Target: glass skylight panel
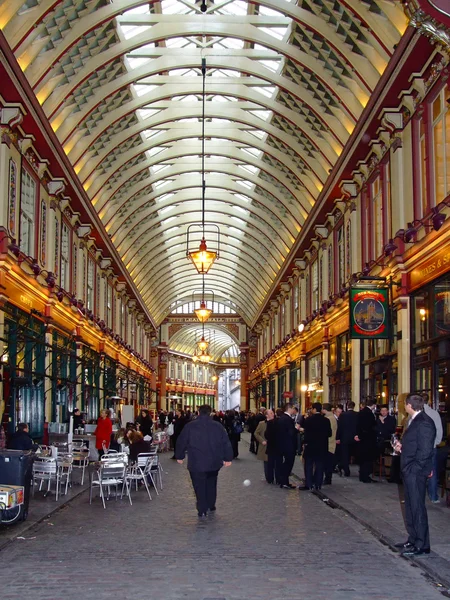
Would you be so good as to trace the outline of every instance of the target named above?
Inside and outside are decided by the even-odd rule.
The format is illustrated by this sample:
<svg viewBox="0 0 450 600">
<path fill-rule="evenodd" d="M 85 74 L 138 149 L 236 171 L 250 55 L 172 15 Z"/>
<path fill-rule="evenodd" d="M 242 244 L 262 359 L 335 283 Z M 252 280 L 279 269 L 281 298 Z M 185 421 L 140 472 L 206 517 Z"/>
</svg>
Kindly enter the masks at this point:
<svg viewBox="0 0 450 600">
<path fill-rule="evenodd" d="M 163 0 L 161 3 L 162 14 L 186 14 L 194 11 L 187 6 L 183 3 L 178 0 Z"/>
<path fill-rule="evenodd" d="M 245 233 L 242 230 L 232 226 L 228 226 L 228 229 L 231 231 L 240 235 L 242 235 Z"/>
<path fill-rule="evenodd" d="M 170 38 L 166 39 L 165 43 L 168 48 L 174 48 L 191 47 L 195 47 L 195 44 L 194 44 L 185 38 L 179 37 L 175 38 Z"/>
<path fill-rule="evenodd" d="M 273 72 L 277 72 L 279 68 L 281 63 L 280 61 L 270 60 L 259 60 L 258 62 Z"/>
<path fill-rule="evenodd" d="M 270 8 L 263 5 L 259 5 L 259 9 L 258 12 L 260 15 L 271 16 L 285 17 L 287 15 L 285 15 L 281 12 Z"/>
<path fill-rule="evenodd" d="M 251 202 L 251 198 L 248 197 L 248 196 L 241 194 L 235 193 L 234 196 L 239 199 L 245 202 Z"/>
<path fill-rule="evenodd" d="M 149 63 L 152 59 L 145 57 L 134 57 L 130 55 L 129 55 L 125 57 L 125 61 L 129 70 L 133 70 L 139 68 L 139 67 Z"/>
<path fill-rule="evenodd" d="M 232 208 L 244 214 L 249 214 L 249 212 L 248 210 L 236 205 L 233 205 Z"/>
<path fill-rule="evenodd" d="M 159 86 L 153 85 L 133 84 L 131 85 L 132 89 L 134 90 L 138 97 L 139 97 L 149 92 L 158 87 Z"/>
<path fill-rule="evenodd" d="M 264 95 L 269 98 L 272 97 L 273 93 L 274 93 L 276 88 L 274 87 L 273 87 L 253 86 L 252 90 L 253 89 Z"/>
<path fill-rule="evenodd" d="M 173 204 L 174 205 L 170 205 L 162 208 L 157 212 L 161 215 L 169 211 L 174 209 L 177 205 Z"/>
<path fill-rule="evenodd" d="M 136 36 L 145 32 L 146 31 L 150 30 L 151 26 L 146 26 L 138 25 L 140 26 L 127 25 L 123 25 L 119 23 L 119 27 L 125 39 L 128 40 Z"/>
<path fill-rule="evenodd" d="M 172 180 L 168 180 L 162 179 L 164 180 L 160 180 L 154 183 L 153 182 L 153 187 L 156 188 L 158 188 L 169 183 Z"/>
<path fill-rule="evenodd" d="M 226 124 L 230 124 L 231 122 L 230 120 L 221 118 L 213 118 L 212 117 L 211 122 L 216 123 Z"/>
<path fill-rule="evenodd" d="M 231 2 L 220 8 L 217 12 L 221 14 L 236 15 L 246 15 L 248 11 L 248 3 L 241 0 L 236 0 Z"/>
<path fill-rule="evenodd" d="M 167 148 L 163 146 L 159 147 L 153 147 L 146 151 L 149 156 L 154 156 L 166 150 Z"/>
<path fill-rule="evenodd" d="M 136 111 L 139 118 L 143 120 L 144 120 L 161 111 L 158 109 L 142 108 L 144 109 L 139 109 Z"/>
<path fill-rule="evenodd" d="M 241 148 L 242 151 L 255 157 L 259 158 L 262 156 L 263 152 L 260 150 L 253 148 L 249 147 L 243 148 L 245 147 Z"/>
<path fill-rule="evenodd" d="M 187 74 L 193 75 L 193 76 L 197 74 L 195 70 L 190 68 L 186 68 L 182 69 L 174 69 L 169 71 L 169 76 L 180 76 L 189 75 Z"/>
<path fill-rule="evenodd" d="M 242 225 L 246 225 L 246 221 L 244 221 L 244 220 L 240 218 L 235 216 L 231 216 L 231 220 L 232 219 L 236 221 Z"/>
<path fill-rule="evenodd" d="M 253 129 L 251 130 L 247 130 L 248 133 L 254 135 L 256 138 L 261 139 L 267 134 L 265 132 L 260 130 Z"/>
<path fill-rule="evenodd" d="M 250 113 L 259 118 L 262 120 L 267 121 L 272 117 L 272 111 L 260 110 L 251 110 Z"/>
<path fill-rule="evenodd" d="M 162 132 L 162 130 L 154 129 L 156 130 L 145 130 L 140 134 L 143 136 L 144 140 L 147 140 L 151 138 L 161 134 Z"/>
<path fill-rule="evenodd" d="M 282 40 L 284 36 L 287 29 L 287 27 L 272 27 L 268 28 L 264 27 L 260 27 L 259 29 L 264 32 L 279 40 Z"/>
<path fill-rule="evenodd" d="M 258 168 L 252 165 L 238 165 L 239 167 L 240 168 L 245 170 L 253 174 L 257 172 L 258 170 Z"/>
<path fill-rule="evenodd" d="M 165 235 L 172 233 L 172 232 L 177 230 L 180 229 L 180 226 L 176 226 L 172 227 L 165 231 L 164 232 Z"/>
<path fill-rule="evenodd" d="M 254 185 L 250 182 L 246 180 L 237 180 L 237 183 L 249 189 L 251 189 L 253 186 Z"/>
<path fill-rule="evenodd" d="M 170 193 L 163 194 L 160 196 L 155 198 L 156 203 L 160 203 L 174 196 L 174 193 L 172 192 Z"/>
<path fill-rule="evenodd" d="M 165 239 L 164 244 L 171 244 L 175 241 L 179 240 L 181 236 L 179 235 L 175 236 L 173 236 L 170 240 L 166 240 Z"/>
<path fill-rule="evenodd" d="M 165 164 L 161 164 L 163 165 L 154 165 L 151 169 L 153 173 L 157 173 L 162 171 L 162 170 L 166 169 L 171 165 Z"/>
<path fill-rule="evenodd" d="M 221 40 L 213 44 L 213 48 L 217 48 L 222 47 L 230 49 L 241 49 L 244 47 L 245 41 L 241 39 L 237 38 L 222 38 Z"/>
<path fill-rule="evenodd" d="M 175 216 L 173 216 L 166 218 L 164 221 L 165 225 L 166 224 L 172 221 L 177 219 L 179 217 Z"/>
</svg>

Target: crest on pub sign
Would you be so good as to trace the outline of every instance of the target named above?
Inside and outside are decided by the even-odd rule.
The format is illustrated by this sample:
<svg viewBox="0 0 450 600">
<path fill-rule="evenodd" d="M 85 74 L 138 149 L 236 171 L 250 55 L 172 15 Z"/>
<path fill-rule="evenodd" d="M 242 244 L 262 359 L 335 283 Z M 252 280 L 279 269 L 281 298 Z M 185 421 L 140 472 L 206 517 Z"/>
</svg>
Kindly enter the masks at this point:
<svg viewBox="0 0 450 600">
<path fill-rule="evenodd" d="M 391 326 L 389 298 L 389 288 L 352 288 L 350 291 L 350 334 L 353 339 L 386 339 L 390 337 L 391 331 Z"/>
</svg>

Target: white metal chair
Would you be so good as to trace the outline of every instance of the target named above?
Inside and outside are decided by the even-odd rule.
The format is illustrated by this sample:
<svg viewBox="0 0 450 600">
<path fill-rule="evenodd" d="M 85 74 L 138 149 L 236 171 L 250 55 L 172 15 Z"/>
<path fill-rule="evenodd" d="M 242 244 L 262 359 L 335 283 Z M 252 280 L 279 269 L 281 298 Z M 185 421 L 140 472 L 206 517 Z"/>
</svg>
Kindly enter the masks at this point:
<svg viewBox="0 0 450 600">
<path fill-rule="evenodd" d="M 136 488 L 136 492 L 138 489 L 138 483 L 143 482 L 150 500 L 152 499 L 148 483 L 149 478 L 155 488 L 157 495 L 158 493 L 153 476 L 152 469 L 154 457 L 149 456 L 146 454 L 140 454 L 137 458 L 137 462 L 129 468 L 126 473 L 126 479 L 129 484 L 131 493 L 132 486 L 134 481 Z"/>
<path fill-rule="evenodd" d="M 115 487 L 115 498 L 117 499 L 119 485 L 122 485 L 122 493 L 121 497 L 123 497 L 123 492 L 125 487 L 131 506 L 132 504 L 129 486 L 126 476 L 126 463 L 122 460 L 113 461 L 115 460 L 102 460 L 95 472 L 91 474 L 90 491 L 90 505 L 92 502 L 92 494 L 94 487 L 98 487 L 104 508 L 106 508 L 104 490 L 105 486 L 107 488 L 108 494 L 107 498 L 109 499 L 110 491 L 111 487 Z"/>
<path fill-rule="evenodd" d="M 159 459 L 159 456 L 149 452 L 150 453 L 140 453 L 138 456 L 138 465 L 142 468 L 149 466 L 149 477 L 155 489 L 157 495 L 159 495 L 157 484 L 158 476 L 159 478 L 159 486 L 162 491 L 162 477 L 161 472 L 162 470 Z"/>
<path fill-rule="evenodd" d="M 58 500 L 59 494 L 59 470 L 57 460 L 51 457 L 36 457 L 33 464 L 33 496 L 35 491 L 35 486 L 39 481 L 39 491 L 41 491 L 43 483 L 47 481 L 47 490 L 43 496 L 47 496 L 50 491 L 52 481 L 55 481 L 55 489 L 56 501 Z"/>
<path fill-rule="evenodd" d="M 61 485 L 65 485 L 65 494 L 67 494 L 69 485 L 72 486 L 72 480 L 73 458 L 72 454 L 68 453 L 64 453 L 62 454 L 58 454 L 57 460 L 58 475 L 57 479 L 61 494 Z"/>
<path fill-rule="evenodd" d="M 75 448 L 72 453 L 73 460 L 72 467 L 74 469 L 81 469 L 82 473 L 81 478 L 81 486 L 84 482 L 85 471 L 89 464 L 89 449 L 85 447 Z"/>
</svg>

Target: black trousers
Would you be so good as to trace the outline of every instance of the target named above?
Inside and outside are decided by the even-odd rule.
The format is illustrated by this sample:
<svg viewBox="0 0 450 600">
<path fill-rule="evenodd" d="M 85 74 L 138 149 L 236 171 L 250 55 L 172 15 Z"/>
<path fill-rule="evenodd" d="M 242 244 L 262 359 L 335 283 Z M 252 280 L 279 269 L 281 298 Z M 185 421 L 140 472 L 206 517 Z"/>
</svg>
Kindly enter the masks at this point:
<svg viewBox="0 0 450 600">
<path fill-rule="evenodd" d="M 325 482 L 330 484 L 332 480 L 332 476 L 336 462 L 335 461 L 335 454 L 331 452 L 328 452 L 325 458 L 324 472 L 325 478 Z"/>
<path fill-rule="evenodd" d="M 430 548 L 430 544 L 427 512 L 425 502 L 427 476 L 417 475 L 413 473 L 408 473 L 402 472 L 405 503 L 405 522 L 408 535 L 408 542 L 420 549 L 426 549 Z"/>
<path fill-rule="evenodd" d="M 217 485 L 218 471 L 194 472 L 190 471 L 190 474 L 197 501 L 197 509 L 199 513 L 206 513 L 208 509 L 212 509 L 215 508 L 217 493 Z"/>
<path fill-rule="evenodd" d="M 264 472 L 265 478 L 268 483 L 273 483 L 275 480 L 275 457 L 272 455 L 268 455 L 267 461 L 264 461 Z"/>
<path fill-rule="evenodd" d="M 305 458 L 305 463 L 304 467 L 305 475 L 305 486 L 310 489 L 321 489 L 323 481 L 324 473 L 324 468 L 326 457 L 324 456 L 310 456 Z"/>
<path fill-rule="evenodd" d="M 344 471 L 345 476 L 350 476 L 350 459 L 353 454 L 354 448 L 354 443 L 343 443 L 339 444 L 340 450 L 339 467 Z"/>
<path fill-rule="evenodd" d="M 275 468 L 277 484 L 281 485 L 289 485 L 289 477 L 291 473 L 295 460 L 295 451 L 291 451 L 293 452 L 281 454 L 276 456 Z"/>
</svg>

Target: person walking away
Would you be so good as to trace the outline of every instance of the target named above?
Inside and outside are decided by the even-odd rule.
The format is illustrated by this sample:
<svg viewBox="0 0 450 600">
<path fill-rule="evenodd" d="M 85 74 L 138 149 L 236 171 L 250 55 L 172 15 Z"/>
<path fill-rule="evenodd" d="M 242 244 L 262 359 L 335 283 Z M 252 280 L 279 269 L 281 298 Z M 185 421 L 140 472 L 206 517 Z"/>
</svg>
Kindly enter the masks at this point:
<svg viewBox="0 0 450 600">
<path fill-rule="evenodd" d="M 166 415 L 164 411 L 160 411 L 159 415 L 158 416 L 159 423 L 159 427 L 161 431 L 164 431 L 166 418 Z"/>
<path fill-rule="evenodd" d="M 26 451 L 30 450 L 35 451 L 37 450 L 39 446 L 33 442 L 32 438 L 29 434 L 28 424 L 24 423 L 19 423 L 17 427 L 17 431 L 10 437 L 9 441 L 8 448 L 12 450 L 19 450 Z"/>
<path fill-rule="evenodd" d="M 337 427 L 337 420 L 331 409 L 331 404 L 325 402 L 323 405 L 322 411 L 325 417 L 329 420 L 331 428 L 331 435 L 328 439 L 328 451 L 326 457 L 324 468 L 324 484 L 331 485 L 332 481 L 332 475 L 334 470 L 335 464 L 336 441 Z"/>
<path fill-rule="evenodd" d="M 427 480 L 432 474 L 433 455 L 435 447 L 436 429 L 433 421 L 424 411 L 424 399 L 418 394 L 409 394 L 405 401 L 405 408 L 411 418 L 410 423 L 402 438 L 402 441 L 397 443 L 394 449 L 401 454 L 401 469 L 404 488 L 405 512 L 405 522 L 408 535 L 408 539 L 406 543 L 395 544 L 405 556 L 417 556 L 430 553 L 430 544 L 427 511 L 425 503 Z"/>
<path fill-rule="evenodd" d="M 371 483 L 375 481 L 371 478 L 373 468 L 373 464 L 376 454 L 376 430 L 375 432 L 376 419 L 374 413 L 376 405 L 374 399 L 368 399 L 365 407 L 358 413 L 357 434 L 354 441 L 358 442 L 360 466 L 359 473 L 359 480 L 364 483 Z"/>
<path fill-rule="evenodd" d="M 293 409 L 293 405 L 289 403 L 283 407 L 283 413 L 275 422 L 275 434 L 276 470 L 276 478 L 280 488 L 289 489 L 295 489 L 295 487 L 288 481 L 295 461 L 296 445 L 296 427 L 292 417 Z"/>
<path fill-rule="evenodd" d="M 436 433 L 435 446 L 433 454 L 433 464 L 432 468 L 433 472 L 431 477 L 427 481 L 427 489 L 429 498 L 431 502 L 436 504 L 440 502 L 438 494 L 438 488 L 439 476 L 437 460 L 438 450 L 437 448 L 442 441 L 443 435 L 443 429 L 442 420 L 439 413 L 429 405 L 429 394 L 422 394 L 424 401 L 424 405 L 423 409 L 426 415 L 432 419 L 436 429 Z"/>
<path fill-rule="evenodd" d="M 355 441 L 355 437 L 357 434 L 357 428 L 358 414 L 354 411 L 355 403 L 351 401 L 347 405 L 347 410 L 341 413 L 338 420 L 338 427 L 336 437 L 336 444 L 339 445 L 340 459 L 338 466 L 340 474 L 349 477 L 350 475 L 350 459 L 354 451 Z"/>
<path fill-rule="evenodd" d="M 272 449 L 273 443 L 273 428 L 275 416 L 273 410 L 269 409 L 265 413 L 265 421 L 260 422 L 255 432 L 255 437 L 258 442 L 258 446 L 257 459 L 264 461 L 264 473 L 267 483 L 272 484 L 275 480 L 275 456 Z M 266 434 L 268 431 L 268 441 Z M 269 443 L 270 445 L 270 455 L 269 452 Z"/>
<path fill-rule="evenodd" d="M 382 405 L 380 408 L 380 413 L 376 420 L 376 426 L 377 448 L 379 455 L 384 455 L 386 448 L 390 448 L 391 436 L 395 433 L 397 425 L 395 417 L 389 414 L 389 410 L 388 405 Z"/>
<path fill-rule="evenodd" d="M 103 409 L 100 413 L 99 417 L 97 421 L 97 426 L 95 431 L 96 443 L 96 448 L 98 451 L 98 455 L 99 461 L 104 453 L 104 448 L 109 449 L 110 444 L 111 440 L 112 428 L 112 422 L 109 416 L 109 410 Z"/>
<path fill-rule="evenodd" d="M 183 464 L 186 453 L 188 453 L 188 468 L 196 496 L 198 516 L 205 517 L 208 511 L 216 511 L 217 482 L 219 470 L 224 466 L 230 467 L 233 457 L 233 451 L 227 434 L 223 426 L 210 418 L 211 410 L 210 405 L 202 405 L 199 409 L 199 417 L 186 425 L 183 429 L 177 441 L 176 452 L 176 459 L 179 464 Z"/>
<path fill-rule="evenodd" d="M 173 434 L 171 437 L 171 441 L 173 446 L 174 452 L 173 456 L 171 457 L 174 461 L 176 458 L 176 447 L 177 441 L 182 431 L 186 424 L 186 420 L 185 415 L 183 410 L 179 409 L 176 412 L 173 422 Z"/>
<path fill-rule="evenodd" d="M 144 438 L 148 437 L 152 438 L 153 421 L 150 415 L 150 412 L 146 409 L 141 409 L 140 414 L 136 420 L 137 425 L 139 426 L 139 430 L 142 434 Z"/>
<path fill-rule="evenodd" d="M 320 490 L 323 482 L 325 465 L 328 453 L 328 441 L 332 434 L 331 424 L 329 419 L 322 413 L 322 403 L 312 403 L 311 415 L 304 421 L 304 453 L 305 485 L 299 488 L 299 490 L 311 490 L 315 489 Z"/>
<path fill-rule="evenodd" d="M 295 425 L 300 426 L 296 430 L 296 455 L 301 456 L 302 452 L 302 434 L 300 431 L 301 426 L 302 416 L 297 406 L 293 406 L 293 413 L 292 417 L 294 421 Z"/>
<path fill-rule="evenodd" d="M 234 410 L 228 410 L 225 415 L 224 422 L 224 426 L 229 438 L 233 451 L 233 459 L 238 458 L 239 454 L 238 445 L 241 438 L 241 434 L 243 430 L 241 422 L 239 417 Z"/>
</svg>

